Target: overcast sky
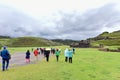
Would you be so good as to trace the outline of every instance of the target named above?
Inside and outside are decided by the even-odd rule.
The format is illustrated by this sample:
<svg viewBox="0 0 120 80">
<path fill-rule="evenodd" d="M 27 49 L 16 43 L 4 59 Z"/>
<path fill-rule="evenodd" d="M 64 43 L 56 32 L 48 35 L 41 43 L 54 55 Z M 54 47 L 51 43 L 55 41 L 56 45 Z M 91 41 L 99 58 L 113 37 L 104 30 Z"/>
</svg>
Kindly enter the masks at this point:
<svg viewBox="0 0 120 80">
<path fill-rule="evenodd" d="M 15 37 L 28 36 L 35 36 L 42 37 L 50 39 L 57 39 L 55 38 L 64 39 L 70 39 L 79 40 L 97 36 L 99 34 L 105 31 L 111 32 L 114 31 L 120 30 L 120 0 L 0 0 L 0 35 Z"/>
</svg>

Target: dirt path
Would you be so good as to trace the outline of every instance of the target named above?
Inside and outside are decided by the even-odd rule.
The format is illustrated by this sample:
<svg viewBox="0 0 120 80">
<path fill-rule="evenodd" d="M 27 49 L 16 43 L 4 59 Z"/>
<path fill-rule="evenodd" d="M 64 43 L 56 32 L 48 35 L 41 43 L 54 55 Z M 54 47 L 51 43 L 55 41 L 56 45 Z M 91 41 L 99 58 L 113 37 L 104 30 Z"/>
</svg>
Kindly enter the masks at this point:
<svg viewBox="0 0 120 80">
<path fill-rule="evenodd" d="M 26 63 L 25 58 L 25 53 L 16 53 L 12 55 L 11 58 L 10 62 L 9 67 L 14 67 L 26 65 L 29 63 Z M 31 62 L 28 64 L 33 64 L 37 62 L 35 57 L 34 57 L 33 53 L 31 53 L 30 58 Z M 38 58 L 39 60 L 43 59 L 43 55 L 39 55 Z M 1 59 L 2 60 L 0 56 L 0 61 L 1 62 L 2 62 Z"/>
</svg>

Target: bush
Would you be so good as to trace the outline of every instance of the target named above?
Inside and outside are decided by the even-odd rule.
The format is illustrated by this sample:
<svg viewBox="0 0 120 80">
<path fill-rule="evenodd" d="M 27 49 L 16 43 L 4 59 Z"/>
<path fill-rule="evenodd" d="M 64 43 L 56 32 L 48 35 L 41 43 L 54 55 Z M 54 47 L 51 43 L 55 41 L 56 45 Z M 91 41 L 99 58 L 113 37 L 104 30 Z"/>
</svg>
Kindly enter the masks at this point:
<svg viewBox="0 0 120 80">
<path fill-rule="evenodd" d="M 120 48 L 118 48 L 118 51 L 120 51 Z"/>
<path fill-rule="evenodd" d="M 0 45 L 0 51 L 2 47 L 2 46 L 1 42 Z"/>
</svg>

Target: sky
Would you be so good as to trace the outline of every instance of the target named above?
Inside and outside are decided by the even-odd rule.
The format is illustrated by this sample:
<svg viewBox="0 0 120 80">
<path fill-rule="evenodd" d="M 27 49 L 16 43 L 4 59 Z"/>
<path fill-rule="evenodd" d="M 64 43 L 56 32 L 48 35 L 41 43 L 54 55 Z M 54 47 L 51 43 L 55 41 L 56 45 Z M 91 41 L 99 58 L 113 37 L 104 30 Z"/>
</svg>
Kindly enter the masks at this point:
<svg viewBox="0 0 120 80">
<path fill-rule="evenodd" d="M 120 0 L 0 0 L 0 35 L 15 37 L 30 36 L 41 37 L 49 39 L 67 39 L 80 40 L 89 38 L 94 37 L 100 34 L 105 31 L 111 32 L 115 31 L 120 30 Z"/>
</svg>

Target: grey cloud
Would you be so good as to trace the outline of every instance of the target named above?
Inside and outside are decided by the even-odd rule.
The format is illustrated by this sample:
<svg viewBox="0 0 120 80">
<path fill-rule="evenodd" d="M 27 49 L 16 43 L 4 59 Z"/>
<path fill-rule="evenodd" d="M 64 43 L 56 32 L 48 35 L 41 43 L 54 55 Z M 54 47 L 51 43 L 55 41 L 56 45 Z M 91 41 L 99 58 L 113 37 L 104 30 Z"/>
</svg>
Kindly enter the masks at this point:
<svg viewBox="0 0 120 80">
<path fill-rule="evenodd" d="M 71 35 L 72 37 L 66 37 L 68 38 L 72 38 L 73 36 L 73 40 L 74 38 L 77 34 L 77 39 L 82 39 L 92 37 L 97 35 L 100 34 L 103 28 L 108 27 L 110 28 L 117 24 L 120 25 L 120 12 L 115 9 L 115 4 L 107 4 L 109 5 L 104 5 L 103 7 L 91 10 L 90 10 L 86 12 L 81 15 L 77 13 L 68 14 L 64 14 L 62 19 L 59 21 L 57 21 L 57 25 L 58 24 L 56 28 L 58 29 L 61 34 L 62 32 L 61 36 L 67 34 L 69 34 L 69 36 Z"/>
<path fill-rule="evenodd" d="M 39 22 L 36 20 L 24 14 L 20 13 L 20 12 L 15 10 L 15 9 L 4 6 L 0 6 L 0 13 L 1 11 L 0 16 L 0 35 L 5 35 L 14 37 L 25 36 L 31 36 L 29 35 L 35 36 L 37 31 L 39 31 L 37 30 L 41 31 L 40 26 L 41 28 L 40 22 Z"/>
<path fill-rule="evenodd" d="M 87 38 L 96 36 L 102 32 L 103 28 L 107 27 L 111 28 L 116 25 L 120 25 L 120 13 L 119 11 L 115 9 L 115 4 L 109 4 L 95 9 L 89 10 L 82 14 L 76 11 L 74 12 L 68 13 L 64 13 L 64 11 L 60 12 L 60 13 L 58 12 L 55 16 L 59 15 L 58 16 L 60 17 L 55 17 L 57 18 L 47 20 L 47 18 L 43 19 L 45 18 L 40 19 L 39 21 L 32 18 L 27 15 L 20 13 L 22 12 L 17 11 L 14 9 L 7 7 L 0 6 L 0 35 L 5 35 L 14 37 L 25 36 L 35 36 L 47 38 L 52 39 L 56 38 L 69 39 L 73 39 L 77 40 L 81 39 L 85 39 Z M 53 16 L 54 18 L 54 15 Z"/>
</svg>

